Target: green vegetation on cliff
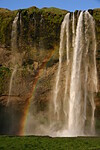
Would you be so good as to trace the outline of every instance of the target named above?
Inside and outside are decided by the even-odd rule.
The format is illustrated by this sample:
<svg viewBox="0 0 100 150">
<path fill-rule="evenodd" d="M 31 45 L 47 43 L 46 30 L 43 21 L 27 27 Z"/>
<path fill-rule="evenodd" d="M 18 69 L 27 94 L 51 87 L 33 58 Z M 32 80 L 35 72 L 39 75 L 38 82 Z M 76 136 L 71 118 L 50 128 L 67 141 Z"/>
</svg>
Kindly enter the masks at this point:
<svg viewBox="0 0 100 150">
<path fill-rule="evenodd" d="M 25 29 L 23 30 L 22 31 L 22 36 L 24 36 L 24 41 L 25 43 L 23 45 L 26 43 L 32 46 L 34 46 L 39 49 L 51 49 L 55 46 L 54 45 L 58 43 L 59 39 L 60 30 L 60 26 L 65 14 L 68 12 L 63 10 L 61 11 L 60 9 L 52 8 L 46 9 L 48 8 L 39 9 L 35 7 L 31 7 L 31 8 L 23 10 L 21 10 L 22 24 L 22 29 Z"/>
<path fill-rule="evenodd" d="M 20 44 L 19 43 L 19 47 L 24 49 L 24 50 L 31 46 L 35 46 L 36 48 L 47 49 L 52 49 L 54 45 L 54 44 L 58 43 L 59 40 L 60 26 L 65 14 L 67 13 L 67 11 L 58 9 L 56 8 L 47 8 L 39 9 L 35 7 L 31 7 L 31 8 L 19 10 L 17 11 L 11 11 L 4 9 L 0 9 L 0 43 L 6 46 L 10 46 L 11 44 L 11 37 L 12 23 L 18 11 L 20 13 L 19 17 L 18 30 L 18 40 Z M 20 19 L 22 20 L 22 24 L 20 24 Z"/>
<path fill-rule="evenodd" d="M 10 46 L 11 33 L 12 27 L 12 22 L 15 16 L 17 11 L 15 11 L 13 12 L 6 9 L 1 9 L 0 7 L 0 44 L 2 44 L 8 47 Z"/>
<path fill-rule="evenodd" d="M 97 37 L 96 35 L 97 39 L 97 46 L 100 47 L 100 9 L 94 9 L 93 12 L 93 16 L 95 20 L 96 24 L 96 29 L 97 35 L 96 33 Z"/>
</svg>

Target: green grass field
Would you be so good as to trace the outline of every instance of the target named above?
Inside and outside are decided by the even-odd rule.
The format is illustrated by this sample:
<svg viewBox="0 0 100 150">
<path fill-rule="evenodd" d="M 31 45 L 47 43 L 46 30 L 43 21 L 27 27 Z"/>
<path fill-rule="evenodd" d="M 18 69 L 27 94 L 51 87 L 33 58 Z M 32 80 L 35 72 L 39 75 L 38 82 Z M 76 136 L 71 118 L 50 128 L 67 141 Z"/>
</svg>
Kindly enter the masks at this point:
<svg viewBox="0 0 100 150">
<path fill-rule="evenodd" d="M 100 150 L 100 138 L 96 137 L 90 138 L 92 137 L 85 138 L 87 137 L 71 138 L 58 138 L 42 137 L 29 136 L 25 137 L 14 137 L 0 136 L 0 150 Z"/>
</svg>

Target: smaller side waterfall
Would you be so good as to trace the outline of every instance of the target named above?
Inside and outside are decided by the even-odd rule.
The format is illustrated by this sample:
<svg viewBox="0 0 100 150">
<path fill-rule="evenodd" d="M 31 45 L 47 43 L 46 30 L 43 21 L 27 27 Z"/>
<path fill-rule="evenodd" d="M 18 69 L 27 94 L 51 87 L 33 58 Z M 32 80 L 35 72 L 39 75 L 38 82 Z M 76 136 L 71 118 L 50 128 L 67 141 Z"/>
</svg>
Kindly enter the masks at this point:
<svg viewBox="0 0 100 150">
<path fill-rule="evenodd" d="M 17 66 L 15 66 L 12 73 L 10 81 L 9 90 L 9 92 L 7 104 L 9 104 L 10 100 L 11 92 L 12 92 L 12 88 L 14 77 L 16 73 L 17 69 Z"/>
<path fill-rule="evenodd" d="M 12 72 L 11 79 L 10 77 L 9 91 L 7 105 L 9 104 L 10 100 L 10 98 L 12 90 L 13 80 L 15 75 L 17 71 L 16 55 L 16 52 L 18 48 L 17 47 L 17 24 L 19 17 L 19 13 L 18 13 L 15 18 L 12 25 L 11 41 L 11 45 L 13 57 L 12 62 L 14 66 L 14 68 Z"/>
<path fill-rule="evenodd" d="M 13 22 L 12 27 L 11 40 L 11 44 L 12 50 L 13 52 L 17 50 L 17 24 L 19 17 L 19 13 L 18 13 L 15 18 Z M 21 21 L 20 20 L 20 22 L 21 22 Z"/>
</svg>

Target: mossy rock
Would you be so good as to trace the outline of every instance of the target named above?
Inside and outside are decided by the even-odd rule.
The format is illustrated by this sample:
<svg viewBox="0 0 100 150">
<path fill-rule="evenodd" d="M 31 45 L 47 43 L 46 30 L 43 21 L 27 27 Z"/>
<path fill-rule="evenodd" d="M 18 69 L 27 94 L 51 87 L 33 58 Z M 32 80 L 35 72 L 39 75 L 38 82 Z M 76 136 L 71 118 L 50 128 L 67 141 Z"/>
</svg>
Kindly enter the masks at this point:
<svg viewBox="0 0 100 150">
<path fill-rule="evenodd" d="M 11 74 L 10 69 L 3 66 L 1 66 L 0 69 L 0 94 L 1 96 L 4 92 L 5 89 L 6 91 L 7 84 L 9 80 Z M 5 88 L 5 86 L 6 86 L 6 87 Z"/>
<path fill-rule="evenodd" d="M 5 9 L 0 9 L 0 43 L 6 46 L 6 47 L 10 47 L 11 45 L 11 36 L 12 24 L 15 17 L 17 13 L 21 14 L 21 16 L 19 15 L 21 17 L 22 23 L 21 27 L 19 27 L 20 25 L 20 18 L 18 21 L 18 46 L 20 50 L 21 51 L 31 49 L 29 48 L 34 46 L 38 49 L 51 49 L 53 48 L 55 43 L 57 43 L 58 45 L 59 39 L 60 29 L 61 23 L 64 17 L 67 12 L 66 10 L 62 10 L 55 8 L 45 8 L 39 9 L 35 7 L 30 7 L 32 8 L 25 9 L 21 9 L 16 11 L 12 11 Z M 27 48 L 28 45 L 28 49 Z"/>
<path fill-rule="evenodd" d="M 6 47 L 10 47 L 11 43 L 11 37 L 12 23 L 17 13 L 17 11 L 12 11 L 5 9 L 0 9 L 0 43 L 6 46 Z"/>
</svg>

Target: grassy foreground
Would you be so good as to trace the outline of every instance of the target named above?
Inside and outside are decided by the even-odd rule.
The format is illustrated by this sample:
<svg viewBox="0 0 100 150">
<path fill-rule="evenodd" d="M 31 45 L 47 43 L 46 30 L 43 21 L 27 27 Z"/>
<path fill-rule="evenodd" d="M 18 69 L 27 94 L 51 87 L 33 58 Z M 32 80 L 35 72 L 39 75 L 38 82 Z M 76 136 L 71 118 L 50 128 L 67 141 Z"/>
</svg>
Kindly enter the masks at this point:
<svg viewBox="0 0 100 150">
<path fill-rule="evenodd" d="M 29 136 L 27 137 L 14 137 L 0 136 L 0 150 L 100 150 L 100 138 L 96 137 L 95 138 L 93 137 L 94 138 L 88 137 L 90 138 L 83 137 L 79 138 L 81 137 L 75 138 L 58 138 L 42 137 Z"/>
</svg>

